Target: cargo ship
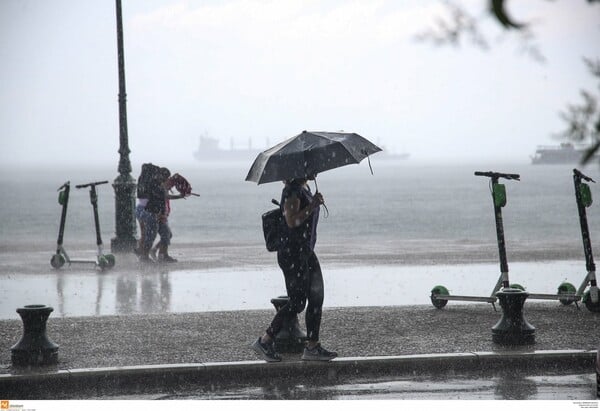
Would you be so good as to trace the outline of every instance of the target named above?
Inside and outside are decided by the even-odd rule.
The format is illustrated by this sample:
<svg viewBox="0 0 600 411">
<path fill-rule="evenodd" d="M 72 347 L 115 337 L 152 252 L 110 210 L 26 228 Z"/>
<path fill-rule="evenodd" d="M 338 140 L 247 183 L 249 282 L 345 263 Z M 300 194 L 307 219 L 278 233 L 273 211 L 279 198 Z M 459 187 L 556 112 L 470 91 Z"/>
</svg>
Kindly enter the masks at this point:
<svg viewBox="0 0 600 411">
<path fill-rule="evenodd" d="M 234 145 L 233 138 L 231 140 L 229 149 L 220 148 L 218 139 L 202 135 L 199 139 L 199 146 L 193 154 L 195 159 L 202 162 L 247 162 L 252 163 L 259 153 L 265 150 L 270 146 L 269 139 L 266 140 L 266 146 L 262 148 L 254 148 L 251 139 L 249 139 L 247 148 L 241 148 Z M 391 161 L 406 160 L 410 157 L 410 154 L 405 152 L 396 153 L 387 151 L 384 147 L 380 147 L 384 150 L 376 154 L 377 160 L 389 160 Z"/>
<path fill-rule="evenodd" d="M 536 165 L 543 164 L 576 164 L 580 162 L 584 155 L 586 150 L 585 148 L 576 148 L 572 143 L 563 143 L 558 146 L 539 146 L 533 156 L 531 156 L 531 163 Z M 598 158 L 594 155 L 594 159 Z"/>
<path fill-rule="evenodd" d="M 222 162 L 239 161 L 252 162 L 261 150 L 262 149 L 253 149 L 250 140 L 249 143 L 248 148 L 238 148 L 234 147 L 232 139 L 230 149 L 224 149 L 219 146 L 219 140 L 215 138 L 205 136 L 200 136 L 198 148 L 193 154 L 195 159 L 202 162 Z"/>
</svg>

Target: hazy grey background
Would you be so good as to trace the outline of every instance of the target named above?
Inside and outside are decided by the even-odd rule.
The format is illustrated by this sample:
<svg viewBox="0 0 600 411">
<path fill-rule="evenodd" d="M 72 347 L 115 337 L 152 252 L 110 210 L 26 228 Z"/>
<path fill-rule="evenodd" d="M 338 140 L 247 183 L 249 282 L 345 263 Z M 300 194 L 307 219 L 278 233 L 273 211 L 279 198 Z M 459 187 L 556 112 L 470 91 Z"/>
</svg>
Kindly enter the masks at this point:
<svg viewBox="0 0 600 411">
<path fill-rule="evenodd" d="M 257 149 L 305 130 L 356 131 L 393 151 L 409 151 L 414 160 L 489 158 L 527 162 L 537 145 L 553 143 L 549 135 L 564 128 L 557 114 L 569 102 L 579 102 L 579 89 L 596 87 L 580 57 L 598 57 L 600 8 L 582 0 L 508 2 L 509 11 L 516 21 L 534 21 L 539 44 L 548 61 L 544 66 L 519 53 L 519 43 L 503 32 L 486 10 L 487 0 L 461 1 L 475 16 L 483 16 L 484 28 L 491 39 L 502 39 L 489 53 L 468 45 L 459 49 L 439 48 L 413 41 L 414 35 L 432 26 L 445 9 L 440 1 L 293 1 L 229 1 L 123 0 L 123 6 L 130 148 L 135 165 L 148 160 L 162 164 L 191 163 L 201 133 L 219 138 L 226 149 L 232 137 L 237 146 L 247 146 L 250 137 Z M 118 89 L 114 0 L 0 0 L 0 163 L 7 165 L 35 163 L 84 165 L 118 163 Z"/>
</svg>

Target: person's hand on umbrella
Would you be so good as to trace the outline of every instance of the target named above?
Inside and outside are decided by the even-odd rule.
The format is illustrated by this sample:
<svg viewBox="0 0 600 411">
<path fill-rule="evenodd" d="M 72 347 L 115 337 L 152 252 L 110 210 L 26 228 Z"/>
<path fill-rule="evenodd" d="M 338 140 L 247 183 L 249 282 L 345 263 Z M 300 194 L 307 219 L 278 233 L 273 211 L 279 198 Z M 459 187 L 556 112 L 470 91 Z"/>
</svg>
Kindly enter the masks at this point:
<svg viewBox="0 0 600 411">
<path fill-rule="evenodd" d="M 317 191 L 313 197 L 313 200 L 310 205 L 311 211 L 311 212 L 318 208 L 322 205 L 324 208 L 326 213 L 324 217 L 326 218 L 329 216 L 329 212 L 326 205 L 325 204 L 323 196 L 320 192 Z"/>
<path fill-rule="evenodd" d="M 312 210 L 313 210 L 317 209 L 320 205 L 324 205 L 324 200 L 323 195 L 319 192 L 318 192 L 314 194 L 312 202 L 311 201 L 311 206 Z"/>
</svg>

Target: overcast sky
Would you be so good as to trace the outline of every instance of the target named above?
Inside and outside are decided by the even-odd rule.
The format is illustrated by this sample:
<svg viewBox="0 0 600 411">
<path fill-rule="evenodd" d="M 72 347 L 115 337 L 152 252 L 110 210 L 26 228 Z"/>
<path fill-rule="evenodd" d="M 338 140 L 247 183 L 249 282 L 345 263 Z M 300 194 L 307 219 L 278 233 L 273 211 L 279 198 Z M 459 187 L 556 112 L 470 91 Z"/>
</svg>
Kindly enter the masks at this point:
<svg viewBox="0 0 600 411">
<path fill-rule="evenodd" d="M 503 32 L 486 11 L 487 0 L 470 0 L 459 3 L 480 19 L 493 47 L 487 52 L 468 44 L 458 49 L 414 42 L 414 35 L 434 25 L 436 18 L 446 14 L 442 2 L 417 0 L 321 1 L 305 0 L 261 1 L 123 0 L 123 8 L 129 141 L 133 163 L 152 161 L 160 164 L 191 163 L 201 133 L 218 138 L 226 149 L 232 139 L 237 146 L 247 146 L 250 137 L 255 148 L 264 148 L 268 140 L 272 145 L 303 130 L 356 132 L 392 151 L 410 151 L 412 159 L 499 159 L 526 162 L 538 144 L 554 144 L 550 135 L 565 128 L 557 113 L 568 103 L 580 102 L 579 89 L 595 90 L 596 84 L 582 62 L 582 56 L 600 58 L 600 5 L 590 6 L 586 0 L 536 0 L 507 2 L 513 19 L 531 21 L 546 63 L 541 65 L 519 51 L 519 41 Z M 57 164 L 118 164 L 118 89 L 115 2 L 111 0 L 0 0 L 0 162 L 6 165 L 32 163 Z"/>
</svg>

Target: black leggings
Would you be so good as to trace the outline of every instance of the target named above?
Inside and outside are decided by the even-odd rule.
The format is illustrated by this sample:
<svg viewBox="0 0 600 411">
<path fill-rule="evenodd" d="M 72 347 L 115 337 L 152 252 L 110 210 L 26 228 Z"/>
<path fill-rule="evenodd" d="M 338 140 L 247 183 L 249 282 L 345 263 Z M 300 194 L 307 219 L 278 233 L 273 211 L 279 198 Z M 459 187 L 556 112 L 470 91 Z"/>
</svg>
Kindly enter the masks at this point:
<svg viewBox="0 0 600 411">
<path fill-rule="evenodd" d="M 308 340 L 315 342 L 319 340 L 319 332 L 322 314 L 322 309 L 324 298 L 324 287 L 321 269 L 317 257 L 313 251 L 295 252 L 289 249 L 278 252 L 278 263 L 284 274 L 287 292 L 289 300 L 276 314 L 270 326 L 266 331 L 273 339 L 281 329 L 285 318 L 293 319 L 298 314 L 303 311 L 308 299 L 308 304 L 305 315 Z"/>
</svg>

